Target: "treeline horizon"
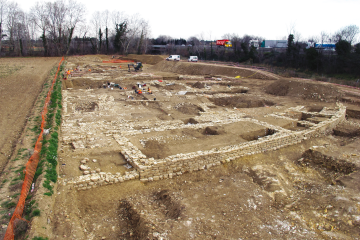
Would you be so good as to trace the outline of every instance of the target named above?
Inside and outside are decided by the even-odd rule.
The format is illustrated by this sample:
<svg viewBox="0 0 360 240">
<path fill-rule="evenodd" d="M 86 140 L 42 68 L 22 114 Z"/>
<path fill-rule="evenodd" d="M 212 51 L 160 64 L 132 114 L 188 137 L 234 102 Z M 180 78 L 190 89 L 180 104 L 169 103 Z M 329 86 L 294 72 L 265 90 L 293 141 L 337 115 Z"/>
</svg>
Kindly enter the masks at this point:
<svg viewBox="0 0 360 240">
<path fill-rule="evenodd" d="M 102 12 L 94 12 L 89 22 L 85 22 L 85 9 L 83 5 L 75 0 L 58 0 L 54 2 L 36 2 L 28 13 L 23 11 L 16 2 L 11 2 L 7 0 L 0 0 L 0 56 L 52 56 L 98 54 L 154 54 L 158 53 L 173 54 L 179 54 L 185 57 L 196 55 L 202 60 L 228 61 L 242 63 L 258 63 L 313 71 L 318 73 L 337 74 L 348 74 L 360 76 L 360 43 L 354 44 L 356 37 L 359 33 L 359 26 L 351 25 L 344 27 L 332 34 L 321 32 L 319 36 L 309 37 L 306 42 L 301 40 L 301 34 L 291 29 L 287 37 L 288 47 L 280 51 L 275 49 L 267 51 L 260 51 L 249 44 L 250 40 L 257 39 L 261 42 L 264 38 L 257 36 L 245 35 L 241 37 L 236 34 L 224 34 L 221 38 L 231 40 L 233 47 L 229 49 L 218 47 L 212 41 L 209 48 L 209 41 L 205 40 L 201 34 L 186 39 L 182 38 L 176 39 L 166 35 L 161 35 L 156 38 L 150 38 L 150 29 L 149 22 L 137 15 L 127 15 L 123 12 L 106 10 Z M 312 48 L 307 48 L 307 42 L 316 42 L 320 43 L 329 42 L 337 44 L 335 52 Z M 151 45 L 168 45 L 172 45 L 161 52 L 155 52 Z M 180 45 L 185 47 L 179 48 L 170 47 L 174 45 Z"/>
</svg>

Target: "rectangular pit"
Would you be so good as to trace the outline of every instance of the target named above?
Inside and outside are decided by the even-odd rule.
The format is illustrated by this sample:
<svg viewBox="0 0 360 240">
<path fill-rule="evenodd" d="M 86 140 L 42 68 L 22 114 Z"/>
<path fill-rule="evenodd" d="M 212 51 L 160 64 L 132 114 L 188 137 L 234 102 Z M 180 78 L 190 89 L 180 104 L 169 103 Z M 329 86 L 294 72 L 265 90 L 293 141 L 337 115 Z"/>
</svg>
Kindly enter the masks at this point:
<svg viewBox="0 0 360 240">
<path fill-rule="evenodd" d="M 241 122 L 234 123 L 218 126 L 213 126 L 201 128 L 193 128 L 177 129 L 159 132 L 151 132 L 129 137 L 130 142 L 136 146 L 139 150 L 149 158 L 162 159 L 169 156 L 181 153 L 189 153 L 201 150 L 203 151 L 223 147 L 230 145 L 236 145 L 244 142 L 251 141 L 243 138 L 242 136 L 254 135 L 259 136 L 265 136 L 269 131 L 266 127 L 247 121 L 243 121 Z"/>
</svg>

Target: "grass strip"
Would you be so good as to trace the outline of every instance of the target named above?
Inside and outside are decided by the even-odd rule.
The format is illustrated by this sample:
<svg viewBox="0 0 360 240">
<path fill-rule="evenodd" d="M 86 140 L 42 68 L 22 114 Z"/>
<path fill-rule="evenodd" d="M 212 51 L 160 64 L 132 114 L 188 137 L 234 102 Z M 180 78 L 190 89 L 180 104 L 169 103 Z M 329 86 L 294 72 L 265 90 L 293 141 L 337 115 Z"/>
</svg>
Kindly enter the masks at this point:
<svg viewBox="0 0 360 240">
<path fill-rule="evenodd" d="M 36 179 L 44 170 L 44 164 L 46 168 L 45 173 L 45 180 L 42 186 L 49 190 L 49 191 L 43 194 L 50 196 L 53 194 L 53 188 L 52 183 L 56 183 L 58 176 L 56 168 L 58 163 L 57 159 L 58 141 L 58 133 L 59 127 L 61 123 L 61 103 L 62 99 L 61 90 L 61 83 L 60 76 L 59 74 L 54 85 L 53 91 L 50 98 L 50 102 L 48 111 L 46 119 L 46 129 L 51 129 L 50 133 L 50 137 L 44 137 L 42 151 L 41 149 L 40 155 L 41 157 L 38 166 L 38 168 L 35 174 L 34 179 Z M 60 72 L 64 69 L 64 63 L 60 67 Z"/>
</svg>

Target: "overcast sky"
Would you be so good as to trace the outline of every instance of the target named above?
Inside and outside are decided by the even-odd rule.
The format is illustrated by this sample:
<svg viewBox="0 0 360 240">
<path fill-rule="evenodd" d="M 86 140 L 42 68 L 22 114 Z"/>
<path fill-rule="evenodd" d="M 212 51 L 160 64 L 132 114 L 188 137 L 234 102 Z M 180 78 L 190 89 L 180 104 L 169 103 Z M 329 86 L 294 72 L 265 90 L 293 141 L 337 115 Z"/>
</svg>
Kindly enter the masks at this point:
<svg viewBox="0 0 360 240">
<path fill-rule="evenodd" d="M 297 1 L 275 0 L 259 0 L 255 1 L 231 0 L 174 0 L 170 1 L 160 0 L 76 0 L 83 3 L 87 11 L 88 20 L 95 11 L 113 10 L 122 11 L 129 15 L 138 13 L 143 18 L 148 21 L 151 29 L 151 37 L 156 37 L 160 35 L 168 35 L 174 38 L 188 38 L 192 36 L 201 36 L 205 39 L 212 40 L 220 39 L 225 33 L 237 34 L 241 37 L 245 34 L 259 36 L 269 40 L 281 39 L 287 36 L 293 25 L 296 31 L 301 34 L 301 38 L 306 40 L 311 36 L 318 36 L 322 32 L 333 33 L 343 27 L 350 25 L 356 25 L 360 27 L 360 0 L 303 0 Z M 23 10 L 28 12 L 31 6 L 35 5 L 38 0 L 15 0 Z"/>
</svg>

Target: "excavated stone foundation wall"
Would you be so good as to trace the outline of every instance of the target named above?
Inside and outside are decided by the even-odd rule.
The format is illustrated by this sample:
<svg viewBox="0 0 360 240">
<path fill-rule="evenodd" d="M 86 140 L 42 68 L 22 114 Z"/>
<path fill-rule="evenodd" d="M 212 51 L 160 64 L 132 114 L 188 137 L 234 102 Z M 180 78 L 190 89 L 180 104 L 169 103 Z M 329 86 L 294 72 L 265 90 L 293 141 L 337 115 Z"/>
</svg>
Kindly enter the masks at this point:
<svg viewBox="0 0 360 240">
<path fill-rule="evenodd" d="M 72 182 L 77 190 L 84 190 L 99 186 L 123 182 L 127 180 L 139 179 L 143 182 L 160 180 L 174 177 L 186 173 L 206 169 L 249 155 L 270 151 L 274 151 L 284 147 L 296 144 L 313 137 L 317 137 L 330 133 L 341 121 L 345 120 L 346 109 L 342 104 L 338 104 L 337 111 L 329 111 L 331 112 L 322 111 L 318 113 L 312 113 L 312 116 L 327 117 L 328 119 L 317 124 L 311 124 L 307 130 L 299 131 L 292 131 L 278 127 L 253 119 L 242 119 L 239 121 L 251 121 L 270 129 L 275 130 L 275 134 L 264 137 L 260 139 L 236 145 L 213 149 L 206 151 L 200 151 L 191 153 L 174 155 L 163 159 L 148 158 L 124 136 L 113 134 L 114 138 L 121 148 L 121 153 L 125 158 L 136 170 L 128 172 L 124 175 L 101 172 L 92 172 L 91 174 L 82 176 Z M 285 117 L 278 116 L 280 119 Z M 302 124 L 304 121 L 299 120 Z"/>
<path fill-rule="evenodd" d="M 176 175 L 180 175 L 186 172 L 190 172 L 204 169 L 237 159 L 244 156 L 275 150 L 288 146 L 299 143 L 304 140 L 327 134 L 335 128 L 337 124 L 345 119 L 346 109 L 343 105 L 339 105 L 339 111 L 329 119 L 315 125 L 304 131 L 289 133 L 276 133 L 273 135 L 265 137 L 259 140 L 254 141 L 227 148 L 222 150 L 214 150 L 197 152 L 196 154 L 179 154 L 163 160 L 153 160 L 151 164 L 148 166 L 140 164 L 138 160 L 129 158 L 128 160 L 133 164 L 140 173 L 140 177 L 141 181 L 150 181 L 162 179 L 171 178 Z"/>
</svg>

